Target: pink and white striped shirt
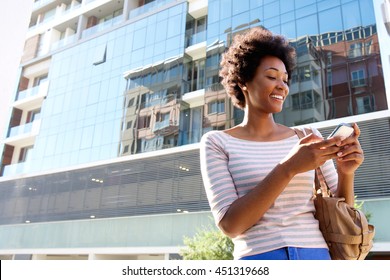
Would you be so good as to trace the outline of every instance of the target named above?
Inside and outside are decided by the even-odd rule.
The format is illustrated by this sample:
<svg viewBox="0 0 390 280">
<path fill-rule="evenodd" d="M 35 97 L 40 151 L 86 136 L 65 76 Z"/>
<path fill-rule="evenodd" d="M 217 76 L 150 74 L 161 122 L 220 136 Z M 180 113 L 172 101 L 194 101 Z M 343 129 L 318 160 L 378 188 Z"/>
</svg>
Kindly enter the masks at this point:
<svg viewBox="0 0 390 280">
<path fill-rule="evenodd" d="M 297 135 L 277 141 L 261 142 L 238 139 L 222 131 L 211 131 L 202 136 L 200 154 L 202 176 L 208 199 L 217 226 L 230 206 L 236 199 L 245 195 L 267 176 L 272 169 L 286 156 L 299 140 Z M 328 248 L 318 227 L 318 222 L 314 217 L 314 205 L 312 200 L 314 179 L 314 171 L 309 171 L 295 176 L 286 187 L 270 208 L 256 224 L 245 232 L 233 239 L 235 245 L 234 254 L 235 260 L 245 256 L 257 254 L 288 246 L 308 248 Z M 338 178 L 334 163 L 330 160 L 323 165 L 321 169 L 332 191 L 336 191 Z M 320 134 L 317 130 L 313 129 L 314 132 Z"/>
</svg>

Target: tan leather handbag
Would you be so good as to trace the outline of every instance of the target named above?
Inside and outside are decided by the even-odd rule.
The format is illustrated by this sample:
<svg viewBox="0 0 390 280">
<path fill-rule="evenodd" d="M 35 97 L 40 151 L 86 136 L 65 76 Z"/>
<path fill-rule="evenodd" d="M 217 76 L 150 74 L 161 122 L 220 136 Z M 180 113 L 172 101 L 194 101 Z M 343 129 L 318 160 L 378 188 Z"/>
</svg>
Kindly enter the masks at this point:
<svg viewBox="0 0 390 280">
<path fill-rule="evenodd" d="M 373 238 L 375 234 L 375 229 L 373 225 L 369 224 L 364 213 L 346 203 L 344 198 L 340 197 L 334 197 L 325 181 L 324 177 L 320 168 L 316 168 L 316 192 L 314 200 L 315 210 L 316 208 L 315 217 L 319 222 L 319 226 L 324 238 L 328 245 L 330 254 L 333 260 L 363 260 L 367 256 L 373 245 Z"/>
<path fill-rule="evenodd" d="M 375 234 L 375 229 L 373 225 L 369 224 L 365 215 L 362 211 L 358 210 L 346 203 L 344 198 L 340 197 L 335 197 L 331 192 L 328 186 L 320 168 L 316 168 L 314 204 L 316 211 L 314 216 L 319 222 L 319 226 L 324 238 L 328 245 L 330 254 L 333 260 L 363 260 L 367 256 L 373 245 L 373 238 Z M 300 139 L 304 137 L 304 133 L 296 128 L 296 132 Z"/>
</svg>

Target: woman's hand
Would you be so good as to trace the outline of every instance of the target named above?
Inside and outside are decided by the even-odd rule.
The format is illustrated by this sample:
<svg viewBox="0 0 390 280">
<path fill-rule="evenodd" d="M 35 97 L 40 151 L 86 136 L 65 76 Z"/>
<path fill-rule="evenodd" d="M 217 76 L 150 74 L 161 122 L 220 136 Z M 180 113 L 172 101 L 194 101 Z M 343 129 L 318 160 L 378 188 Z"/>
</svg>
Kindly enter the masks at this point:
<svg viewBox="0 0 390 280">
<path fill-rule="evenodd" d="M 337 169 L 339 174 L 343 174 L 348 175 L 354 174 L 358 167 L 363 163 L 364 159 L 364 154 L 358 139 L 360 135 L 360 130 L 357 124 L 353 123 L 354 133 L 349 137 L 342 141 L 339 145 L 341 149 L 337 154 Z"/>
<path fill-rule="evenodd" d="M 298 144 L 294 147 L 281 163 L 283 165 L 288 167 L 286 168 L 295 174 L 293 175 L 315 169 L 320 166 L 324 164 L 327 160 L 336 158 L 339 153 L 343 148 L 341 146 L 342 142 L 339 136 L 324 140 L 322 137 L 320 137 L 314 134 L 309 134 L 309 135 L 301 139 Z"/>
</svg>

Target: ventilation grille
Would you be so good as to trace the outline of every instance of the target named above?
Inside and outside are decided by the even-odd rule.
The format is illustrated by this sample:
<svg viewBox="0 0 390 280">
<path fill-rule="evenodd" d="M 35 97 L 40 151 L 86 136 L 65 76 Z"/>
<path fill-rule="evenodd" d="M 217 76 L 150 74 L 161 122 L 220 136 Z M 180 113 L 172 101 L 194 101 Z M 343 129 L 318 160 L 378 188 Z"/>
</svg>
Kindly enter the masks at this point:
<svg viewBox="0 0 390 280">
<path fill-rule="evenodd" d="M 385 118 L 386 119 L 378 119 L 361 122 L 358 123 L 361 133 L 359 140 L 365 155 L 365 159 L 363 163 L 356 172 L 355 181 L 355 194 L 359 200 L 377 198 L 390 197 L 390 134 L 389 119 Z M 334 127 L 323 128 L 318 130 L 325 136 L 329 135 L 334 128 Z"/>
</svg>

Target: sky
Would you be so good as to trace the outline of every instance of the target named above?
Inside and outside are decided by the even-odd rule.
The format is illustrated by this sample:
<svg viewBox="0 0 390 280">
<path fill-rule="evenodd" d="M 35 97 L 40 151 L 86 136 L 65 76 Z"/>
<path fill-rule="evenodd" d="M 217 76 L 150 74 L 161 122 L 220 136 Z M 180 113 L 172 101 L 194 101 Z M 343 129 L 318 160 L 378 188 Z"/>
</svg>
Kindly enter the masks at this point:
<svg viewBox="0 0 390 280">
<path fill-rule="evenodd" d="M 15 92 L 15 85 L 18 79 L 17 75 L 19 67 L 20 58 L 23 52 L 24 44 L 29 23 L 29 17 L 34 0 L 1 0 L 0 19 L 0 32 L 2 40 L 0 47 L 0 141 L 4 138 L 4 128 L 7 127 L 9 119 L 10 105 Z"/>
</svg>

